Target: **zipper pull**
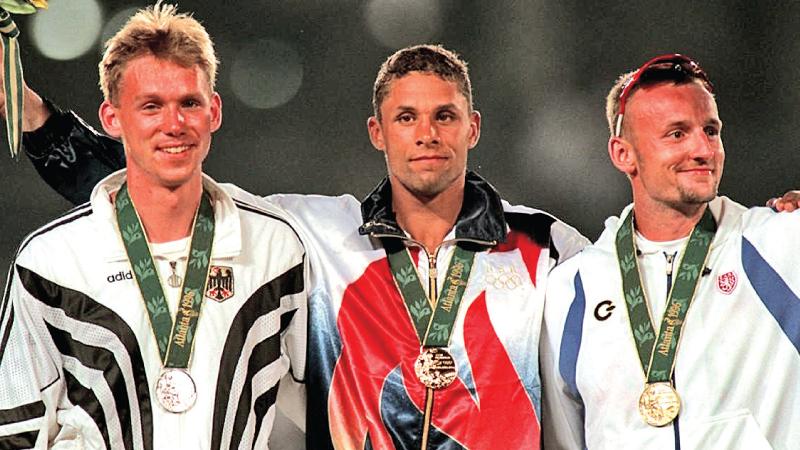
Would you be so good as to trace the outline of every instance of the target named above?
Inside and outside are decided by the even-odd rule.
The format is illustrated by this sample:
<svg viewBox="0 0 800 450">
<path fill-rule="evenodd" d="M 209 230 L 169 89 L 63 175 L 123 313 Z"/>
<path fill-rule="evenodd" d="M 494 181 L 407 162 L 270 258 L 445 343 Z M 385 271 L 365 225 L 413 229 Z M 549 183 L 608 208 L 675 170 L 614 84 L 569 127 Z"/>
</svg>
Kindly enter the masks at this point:
<svg viewBox="0 0 800 450">
<path fill-rule="evenodd" d="M 676 255 L 676 253 L 669 254 L 665 253 L 664 252 L 667 262 L 667 264 L 666 273 L 668 277 L 671 277 L 673 272 L 673 262 Z"/>
<path fill-rule="evenodd" d="M 437 279 L 436 257 L 436 255 L 434 254 L 428 254 L 429 264 L 429 278 L 434 281 Z"/>
</svg>

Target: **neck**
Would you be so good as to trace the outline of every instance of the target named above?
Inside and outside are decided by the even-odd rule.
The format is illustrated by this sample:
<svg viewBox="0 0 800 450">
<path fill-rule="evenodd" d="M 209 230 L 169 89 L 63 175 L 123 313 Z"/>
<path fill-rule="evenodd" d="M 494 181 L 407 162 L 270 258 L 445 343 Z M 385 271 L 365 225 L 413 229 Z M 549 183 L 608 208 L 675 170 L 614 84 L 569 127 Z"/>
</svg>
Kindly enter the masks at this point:
<svg viewBox="0 0 800 450">
<path fill-rule="evenodd" d="M 649 240 L 658 242 L 675 240 L 689 236 L 696 225 L 700 220 L 707 206 L 707 203 L 688 205 L 682 208 L 677 208 L 645 201 L 640 202 L 635 200 L 634 213 L 636 228 L 640 234 Z"/>
<path fill-rule="evenodd" d="M 128 177 L 128 190 L 148 238 L 149 242 L 154 243 L 169 242 L 190 236 L 194 219 L 202 193 L 202 180 L 199 178 L 176 188 L 170 188 L 142 183 L 134 177 Z"/>
<path fill-rule="evenodd" d="M 394 178 L 390 178 L 392 185 L 392 204 L 399 225 L 410 234 L 413 239 L 423 244 L 429 253 L 433 252 L 443 241 L 445 237 L 454 226 L 462 206 L 464 194 L 464 178 L 450 186 L 444 191 L 430 198 L 416 195 L 401 187 L 397 187 Z"/>
</svg>

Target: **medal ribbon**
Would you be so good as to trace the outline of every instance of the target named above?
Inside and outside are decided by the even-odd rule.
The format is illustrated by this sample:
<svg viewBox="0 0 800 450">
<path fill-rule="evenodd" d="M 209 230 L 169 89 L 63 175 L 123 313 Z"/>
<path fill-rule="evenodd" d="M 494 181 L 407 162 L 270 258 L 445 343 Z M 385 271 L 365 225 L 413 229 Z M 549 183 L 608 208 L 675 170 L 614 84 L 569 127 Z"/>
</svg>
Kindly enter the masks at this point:
<svg viewBox="0 0 800 450">
<path fill-rule="evenodd" d="M 430 292 L 430 299 L 426 294 L 408 250 L 405 246 L 397 248 L 387 245 L 386 250 L 392 274 L 410 315 L 420 341 L 423 347 L 448 347 L 453 327 L 472 267 L 475 251 L 466 250 L 457 245 L 450 261 L 440 298 L 436 301 L 435 293 Z"/>
<path fill-rule="evenodd" d="M 215 226 L 213 208 L 208 193 L 204 191 L 194 219 L 189 258 L 174 323 L 170 316 L 167 303 L 141 222 L 128 192 L 127 184 L 123 184 L 117 195 L 115 205 L 119 230 L 150 320 L 151 326 L 157 342 L 162 362 L 166 368 L 187 368 L 190 361 L 195 334 L 202 305 L 208 273 Z"/>
<path fill-rule="evenodd" d="M 656 337 L 650 315 L 637 261 L 633 227 L 633 210 L 624 220 L 616 235 L 616 249 L 622 279 L 623 291 L 631 328 L 637 348 L 640 361 L 647 378 L 647 383 L 670 382 L 680 335 L 689 307 L 693 299 L 699 279 L 705 264 L 716 229 L 716 222 L 707 207 L 702 218 L 692 231 L 679 266 L 675 281 L 668 295 L 666 307 L 658 335 Z"/>
<path fill-rule="evenodd" d="M 0 8 L 0 36 L 2 40 L 4 56 L 3 62 L 4 88 L 6 98 L 5 106 L 7 137 L 12 157 L 18 159 L 22 131 L 23 109 L 23 75 L 18 42 L 19 31 L 10 14 L 4 9 Z"/>
</svg>

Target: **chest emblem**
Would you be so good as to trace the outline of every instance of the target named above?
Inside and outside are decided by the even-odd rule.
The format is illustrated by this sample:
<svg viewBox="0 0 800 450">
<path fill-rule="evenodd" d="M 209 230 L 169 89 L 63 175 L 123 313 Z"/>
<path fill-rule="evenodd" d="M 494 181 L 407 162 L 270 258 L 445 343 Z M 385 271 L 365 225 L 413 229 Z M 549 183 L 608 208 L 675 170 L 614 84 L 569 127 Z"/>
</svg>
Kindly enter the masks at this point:
<svg viewBox="0 0 800 450">
<path fill-rule="evenodd" d="M 720 292 L 727 295 L 731 294 L 737 286 L 738 279 L 736 273 L 732 271 L 728 272 L 718 276 L 717 281 L 717 286 Z"/>
<path fill-rule="evenodd" d="M 511 290 L 518 288 L 522 285 L 522 278 L 517 270 L 515 266 L 502 266 L 498 267 L 487 265 L 485 277 L 486 284 L 492 286 L 496 289 Z"/>
<path fill-rule="evenodd" d="M 205 296 L 211 300 L 221 302 L 231 298 L 234 294 L 234 279 L 232 267 L 224 266 L 210 266 L 206 289 Z"/>
</svg>

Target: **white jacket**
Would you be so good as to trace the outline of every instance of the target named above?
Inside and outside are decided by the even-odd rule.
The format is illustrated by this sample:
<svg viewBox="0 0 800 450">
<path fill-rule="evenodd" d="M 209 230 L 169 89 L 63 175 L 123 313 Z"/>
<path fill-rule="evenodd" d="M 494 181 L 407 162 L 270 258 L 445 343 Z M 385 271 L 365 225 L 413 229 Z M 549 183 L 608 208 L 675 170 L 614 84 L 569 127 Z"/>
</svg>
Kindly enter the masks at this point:
<svg viewBox="0 0 800 450">
<path fill-rule="evenodd" d="M 94 189 L 91 201 L 37 231 L 24 243 L 12 269 L 12 279 L 0 318 L 0 441 L 18 448 L 161 449 L 254 448 L 265 448 L 274 418 L 278 381 L 291 371 L 301 379 L 305 371 L 306 309 L 304 286 L 304 251 L 294 230 L 281 218 L 281 213 L 260 199 L 232 186 L 221 187 L 206 177 L 203 185 L 212 195 L 216 224 L 210 265 L 230 267 L 233 274 L 233 296 L 222 301 L 205 299 L 196 333 L 190 371 L 197 387 L 197 403 L 185 413 L 173 414 L 161 409 L 154 396 L 154 385 L 162 366 L 156 342 L 135 280 L 127 275 L 131 269 L 116 229 L 115 213 L 108 194 L 117 190 L 124 179 L 124 171 L 110 176 Z"/>
<path fill-rule="evenodd" d="M 747 209 L 722 196 L 709 204 L 719 227 L 711 248 L 705 275 L 701 277 L 694 300 L 688 311 L 676 357 L 674 380 L 683 404 L 676 425 L 655 428 L 645 424 L 638 411 L 638 399 L 646 383 L 628 321 L 614 241 L 621 220 L 612 216 L 598 241 L 552 272 L 547 292 L 543 341 L 544 439 L 546 448 L 587 449 L 796 449 L 800 443 L 800 311 L 800 267 L 797 256 L 800 252 L 800 212 L 778 214 L 766 208 Z M 666 273 L 662 279 L 647 279 L 644 283 L 665 283 Z"/>
</svg>

